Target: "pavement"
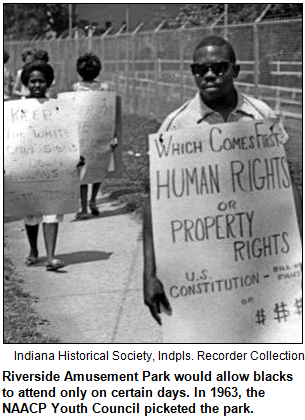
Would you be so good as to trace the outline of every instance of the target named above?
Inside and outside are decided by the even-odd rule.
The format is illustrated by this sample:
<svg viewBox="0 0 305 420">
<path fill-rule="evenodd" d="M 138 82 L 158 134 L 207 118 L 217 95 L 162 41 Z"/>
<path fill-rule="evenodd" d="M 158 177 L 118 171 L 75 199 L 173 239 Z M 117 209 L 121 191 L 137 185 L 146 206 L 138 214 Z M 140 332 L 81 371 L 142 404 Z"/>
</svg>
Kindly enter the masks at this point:
<svg viewBox="0 0 305 420">
<path fill-rule="evenodd" d="M 151 316 L 143 302 L 142 279 L 143 264 L 142 251 L 142 224 L 140 218 L 134 213 L 128 213 L 125 207 L 105 196 L 101 196 L 98 201 L 101 216 L 82 221 L 76 221 L 73 214 L 65 215 L 65 220 L 59 227 L 56 251 L 56 256 L 65 262 L 65 267 L 57 272 L 47 272 L 44 266 L 45 260 L 45 249 L 40 226 L 39 237 L 39 261 L 37 265 L 26 267 L 24 262 L 29 248 L 24 227 L 23 221 L 13 221 L 5 223 L 4 232 L 8 247 L 8 252 L 12 257 L 16 267 L 16 271 L 23 279 L 21 286 L 25 292 L 29 292 L 34 299 L 33 308 L 41 318 L 49 322 L 43 326 L 45 333 L 63 343 L 158 343 L 162 341 L 160 328 Z"/>
</svg>

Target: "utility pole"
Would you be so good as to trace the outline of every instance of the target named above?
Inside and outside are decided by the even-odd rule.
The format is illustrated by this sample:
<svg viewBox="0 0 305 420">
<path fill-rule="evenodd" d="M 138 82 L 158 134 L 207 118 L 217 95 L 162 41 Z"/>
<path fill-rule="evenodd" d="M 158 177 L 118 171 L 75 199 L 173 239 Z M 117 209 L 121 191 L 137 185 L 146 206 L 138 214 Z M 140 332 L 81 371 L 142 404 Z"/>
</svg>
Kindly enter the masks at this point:
<svg viewBox="0 0 305 420">
<path fill-rule="evenodd" d="M 15 26 L 15 38 L 18 39 L 19 35 L 19 17 L 18 8 L 18 4 L 15 3 L 13 7 L 14 7 L 15 21 L 16 21 Z"/>
<path fill-rule="evenodd" d="M 129 4 L 126 4 L 125 11 L 125 16 L 126 26 L 126 30 L 127 34 L 129 32 L 130 24 L 130 9 Z"/>
<path fill-rule="evenodd" d="M 254 36 L 254 46 L 253 50 L 254 56 L 254 98 L 258 98 L 259 94 L 260 70 L 260 43 L 259 30 L 258 26 L 266 14 L 269 10 L 271 8 L 272 4 L 268 4 L 261 14 L 260 15 L 255 21 L 253 26 Z"/>
<path fill-rule="evenodd" d="M 69 20 L 69 38 L 72 38 L 73 23 L 72 8 L 72 4 L 68 4 L 68 8 Z"/>
<path fill-rule="evenodd" d="M 224 4 L 224 38 L 227 39 L 228 39 L 228 4 Z"/>
</svg>

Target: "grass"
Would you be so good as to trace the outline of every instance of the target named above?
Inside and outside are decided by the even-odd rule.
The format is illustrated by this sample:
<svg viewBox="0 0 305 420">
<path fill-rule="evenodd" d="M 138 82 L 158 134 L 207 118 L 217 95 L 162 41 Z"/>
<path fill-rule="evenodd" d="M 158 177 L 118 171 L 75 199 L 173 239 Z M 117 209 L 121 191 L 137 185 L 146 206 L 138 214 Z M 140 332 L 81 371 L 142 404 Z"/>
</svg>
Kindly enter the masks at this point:
<svg viewBox="0 0 305 420">
<path fill-rule="evenodd" d="M 294 119 L 286 119 L 284 123 L 287 132 L 289 136 L 289 140 L 286 144 L 286 149 L 288 160 L 291 176 L 301 191 L 302 189 L 302 175 L 303 167 L 302 169 L 303 161 L 302 163 L 303 148 L 303 144 L 302 121 L 300 120 Z"/>
<path fill-rule="evenodd" d="M 158 121 L 135 115 L 123 115 L 123 148 L 122 152 L 123 156 L 123 174 L 122 179 L 115 180 L 111 178 L 107 179 L 104 187 L 105 191 L 111 191 L 110 197 L 118 200 L 122 202 L 132 211 L 136 210 L 141 215 L 144 201 L 147 194 L 149 184 L 148 153 L 148 135 L 156 132 L 159 128 L 160 124 Z"/>
<path fill-rule="evenodd" d="M 22 289 L 22 280 L 15 271 L 14 265 L 12 259 L 8 254 L 8 249 L 5 244 L 4 263 L 4 332 L 3 343 L 20 343 L 24 344 L 39 343 L 54 343 L 58 341 L 42 333 L 43 327 L 48 321 L 39 317 L 33 310 L 32 305 L 35 300 L 35 298 L 26 293 Z"/>
</svg>

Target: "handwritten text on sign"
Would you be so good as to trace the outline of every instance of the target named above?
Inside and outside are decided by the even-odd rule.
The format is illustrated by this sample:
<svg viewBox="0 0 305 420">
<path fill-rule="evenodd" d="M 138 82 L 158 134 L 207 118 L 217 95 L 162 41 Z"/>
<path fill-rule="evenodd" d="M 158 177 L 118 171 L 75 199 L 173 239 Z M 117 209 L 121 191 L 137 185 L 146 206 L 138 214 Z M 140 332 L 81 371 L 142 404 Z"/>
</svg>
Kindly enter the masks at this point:
<svg viewBox="0 0 305 420">
<path fill-rule="evenodd" d="M 12 215 L 25 215 L 52 214 L 74 212 L 78 207 L 79 185 L 79 177 L 76 166 L 79 160 L 79 152 L 76 122 L 71 114 L 71 102 L 54 99 L 47 100 L 27 99 L 26 100 L 8 101 L 4 103 L 4 148 L 5 170 L 5 213 Z"/>
<path fill-rule="evenodd" d="M 154 241 L 158 276 L 164 284 L 166 293 L 173 309 L 172 316 L 163 316 L 165 341 L 200 342 L 269 342 L 286 341 L 297 342 L 301 340 L 301 317 L 298 303 L 301 297 L 301 274 L 300 267 L 301 249 L 287 160 L 280 138 L 281 132 L 275 122 L 252 121 L 248 122 L 230 123 L 192 129 L 159 133 L 150 136 L 150 172 Z"/>
<path fill-rule="evenodd" d="M 80 154 L 85 157 L 85 165 L 81 180 L 82 184 L 101 182 L 104 180 L 110 160 L 110 141 L 114 138 L 115 132 L 115 106 L 116 100 L 114 92 L 91 91 L 82 91 L 78 92 L 66 92 L 58 95 L 63 98 L 72 98 L 74 105 L 73 112 L 74 112 L 78 123 L 80 147 Z"/>
</svg>

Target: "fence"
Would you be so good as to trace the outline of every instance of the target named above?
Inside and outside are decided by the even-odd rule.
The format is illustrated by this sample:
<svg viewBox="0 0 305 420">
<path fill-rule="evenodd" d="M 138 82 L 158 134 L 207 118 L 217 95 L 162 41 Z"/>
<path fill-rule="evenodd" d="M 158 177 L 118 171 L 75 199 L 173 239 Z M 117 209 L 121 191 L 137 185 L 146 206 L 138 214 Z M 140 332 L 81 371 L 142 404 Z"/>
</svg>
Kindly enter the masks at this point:
<svg viewBox="0 0 305 420">
<path fill-rule="evenodd" d="M 150 116 L 160 120 L 171 111 L 193 96 L 196 89 L 189 67 L 192 60 L 192 53 L 199 40 L 211 33 L 227 37 L 234 47 L 241 67 L 241 72 L 236 83 L 241 91 L 265 100 L 277 112 L 292 118 L 302 119 L 302 19 L 294 20 L 224 26 L 168 30 L 156 30 L 152 32 L 137 32 L 78 39 L 56 39 L 48 41 L 22 42 L 7 42 L 5 46 L 11 55 L 11 63 L 16 69 L 21 65 L 20 58 L 22 49 L 27 46 L 48 50 L 51 62 L 55 68 L 57 91 L 71 90 L 71 84 L 77 80 L 75 65 L 77 57 L 87 51 L 91 51 L 100 56 L 103 64 L 102 78 L 123 98 L 123 109 L 127 112 Z"/>
</svg>

